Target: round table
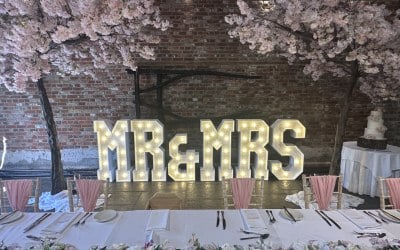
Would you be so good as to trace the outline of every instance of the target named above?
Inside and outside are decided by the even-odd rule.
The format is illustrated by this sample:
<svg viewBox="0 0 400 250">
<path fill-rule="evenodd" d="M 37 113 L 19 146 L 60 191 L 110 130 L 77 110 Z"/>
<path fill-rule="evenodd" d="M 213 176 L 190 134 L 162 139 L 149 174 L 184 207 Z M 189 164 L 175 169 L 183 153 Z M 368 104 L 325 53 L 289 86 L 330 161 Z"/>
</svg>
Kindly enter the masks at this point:
<svg viewBox="0 0 400 250">
<path fill-rule="evenodd" d="M 341 155 L 341 173 L 343 176 L 343 187 L 351 192 L 360 194 L 361 195 L 368 195 L 372 197 L 379 196 L 378 177 L 394 177 L 396 172 L 400 172 L 400 147 L 388 145 L 386 150 L 375 150 L 358 147 L 356 141 L 351 141 L 349 142 L 344 142 Z"/>
</svg>

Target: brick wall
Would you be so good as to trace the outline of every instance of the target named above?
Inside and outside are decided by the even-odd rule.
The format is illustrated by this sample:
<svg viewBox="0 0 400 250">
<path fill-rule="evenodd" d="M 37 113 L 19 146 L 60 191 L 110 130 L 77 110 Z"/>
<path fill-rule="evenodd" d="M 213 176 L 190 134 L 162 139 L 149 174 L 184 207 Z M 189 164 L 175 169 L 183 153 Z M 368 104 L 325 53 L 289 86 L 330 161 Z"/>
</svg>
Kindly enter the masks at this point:
<svg viewBox="0 0 400 250">
<path fill-rule="evenodd" d="M 201 151 L 202 139 L 199 118 L 212 118 L 217 126 L 222 118 L 256 118 L 264 120 L 271 125 L 276 119 L 287 118 L 299 119 L 307 129 L 306 139 L 291 140 L 301 148 L 305 155 L 306 163 L 329 161 L 334 143 L 335 129 L 339 114 L 339 102 L 345 91 L 346 79 L 335 79 L 328 76 L 316 82 L 302 73 L 302 65 L 288 65 L 285 60 L 272 56 L 268 57 L 257 54 L 235 39 L 230 39 L 227 33 L 229 25 L 224 22 L 224 15 L 237 11 L 236 1 L 230 0 L 160 0 L 162 15 L 172 23 L 173 27 L 162 35 L 162 41 L 157 50 L 157 59 L 153 61 L 140 60 L 139 66 L 145 68 L 214 70 L 222 72 L 261 76 L 260 79 L 240 79 L 215 76 L 194 76 L 182 79 L 166 87 L 163 93 L 164 107 L 165 143 L 178 132 L 188 133 L 188 147 Z M 61 78 L 53 74 L 45 78 L 45 84 L 52 105 L 62 149 L 85 149 L 96 148 L 96 138 L 93 128 L 93 120 L 107 120 L 113 125 L 117 119 L 135 118 L 135 108 L 133 102 L 133 75 L 127 74 L 123 68 L 110 68 L 99 72 L 96 80 L 86 77 L 69 77 Z M 19 150 L 48 151 L 47 136 L 43 121 L 36 89 L 33 84 L 26 95 L 11 93 L 0 85 L 0 136 L 8 137 L 8 149 L 15 152 Z M 352 99 L 345 140 L 355 140 L 362 135 L 366 122 L 366 118 L 373 107 L 366 96 L 356 91 Z M 385 124 L 388 128 L 387 137 L 390 144 L 400 146 L 400 103 L 386 103 L 384 116 Z M 160 118 L 156 107 L 156 92 L 141 94 L 143 104 L 142 108 L 142 118 Z M 155 84 L 156 80 L 155 75 L 141 75 L 141 89 Z M 182 117 L 177 120 L 171 113 Z M 85 154 L 76 157 L 85 158 Z M 236 140 L 232 146 L 236 148 Z"/>
</svg>

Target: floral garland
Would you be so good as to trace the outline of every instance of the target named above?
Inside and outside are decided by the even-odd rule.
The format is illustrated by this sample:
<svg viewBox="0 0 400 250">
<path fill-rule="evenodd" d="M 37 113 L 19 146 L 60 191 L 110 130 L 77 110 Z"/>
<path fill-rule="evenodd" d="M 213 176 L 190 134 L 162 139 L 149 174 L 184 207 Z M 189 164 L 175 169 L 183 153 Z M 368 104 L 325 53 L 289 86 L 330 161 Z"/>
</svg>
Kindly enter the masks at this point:
<svg viewBox="0 0 400 250">
<path fill-rule="evenodd" d="M 349 241 L 337 240 L 339 241 L 325 241 L 311 240 L 307 243 L 300 242 L 294 243 L 286 250 L 298 250 L 302 249 L 307 250 L 361 250 L 367 248 L 367 249 L 386 250 L 400 250 L 400 240 L 396 240 L 390 241 L 386 239 L 380 239 L 375 237 L 370 239 L 371 246 L 368 247 L 357 245 Z M 268 250 L 272 249 L 277 250 L 284 248 L 272 244 L 261 239 L 252 244 L 246 245 L 233 245 L 225 244 L 221 246 L 214 244 L 208 244 L 202 245 L 196 235 L 192 233 L 192 237 L 188 242 L 188 246 L 184 249 L 191 250 Z M 37 250 L 76 250 L 77 248 L 73 245 L 46 240 L 44 240 L 40 243 L 26 247 L 22 247 L 17 244 L 13 244 L 8 246 L 4 245 L 2 241 L 0 244 L 0 250 L 20 250 L 24 249 Z M 160 244 L 154 244 L 152 241 L 144 246 L 129 246 L 125 244 L 114 244 L 110 246 L 100 246 L 96 245 L 91 247 L 90 250 L 175 250 L 176 248 L 169 245 L 167 240 Z"/>
</svg>

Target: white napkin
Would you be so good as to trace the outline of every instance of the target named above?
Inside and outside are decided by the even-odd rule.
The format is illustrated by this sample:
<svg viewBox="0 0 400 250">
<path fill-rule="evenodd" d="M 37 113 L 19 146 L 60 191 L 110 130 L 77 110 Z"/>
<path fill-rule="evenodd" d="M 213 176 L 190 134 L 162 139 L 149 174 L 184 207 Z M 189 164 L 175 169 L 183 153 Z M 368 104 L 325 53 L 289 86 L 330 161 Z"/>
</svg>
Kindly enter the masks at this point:
<svg viewBox="0 0 400 250">
<path fill-rule="evenodd" d="M 380 228 L 382 226 L 381 225 L 366 215 L 365 215 L 360 211 L 353 209 L 345 209 L 343 210 L 336 210 L 340 213 L 346 218 L 356 225 L 358 227 L 363 230 L 376 228 Z"/>
<path fill-rule="evenodd" d="M 43 229 L 42 232 L 47 233 L 51 233 L 60 234 L 64 232 L 67 228 L 69 226 L 73 223 L 80 214 L 81 213 L 61 213 L 59 217 L 46 228 Z"/>
<path fill-rule="evenodd" d="M 169 210 L 152 210 L 150 215 L 148 221 L 146 228 L 146 231 L 151 230 L 166 230 L 168 229 L 169 219 Z"/>
<path fill-rule="evenodd" d="M 240 212 L 243 222 L 244 226 L 246 230 L 250 230 L 258 228 L 259 229 L 266 228 L 265 222 L 264 221 L 259 213 L 260 212 L 256 209 L 241 209 Z"/>
</svg>

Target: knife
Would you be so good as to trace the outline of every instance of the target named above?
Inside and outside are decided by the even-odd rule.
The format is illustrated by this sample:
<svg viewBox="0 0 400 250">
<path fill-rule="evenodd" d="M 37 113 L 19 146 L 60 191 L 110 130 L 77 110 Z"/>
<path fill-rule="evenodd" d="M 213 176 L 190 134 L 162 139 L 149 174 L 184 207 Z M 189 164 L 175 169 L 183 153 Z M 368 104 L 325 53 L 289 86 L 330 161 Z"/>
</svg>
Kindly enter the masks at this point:
<svg viewBox="0 0 400 250">
<path fill-rule="evenodd" d="M 221 211 L 222 218 L 223 228 L 225 231 L 226 227 L 226 221 L 224 215 L 224 211 Z"/>
<path fill-rule="evenodd" d="M 220 212 L 221 211 L 217 210 L 217 216 L 216 227 L 220 226 L 219 225 L 220 219 Z"/>
<path fill-rule="evenodd" d="M 323 211 L 321 210 L 320 212 L 328 219 L 337 227 L 340 229 L 342 228 L 338 225 L 339 224 L 335 222 L 337 221 L 335 221 L 330 217 Z"/>
<path fill-rule="evenodd" d="M 332 226 L 328 219 L 327 219 L 317 210 L 315 210 L 316 213 L 321 216 L 322 219 L 330 226 Z"/>
<path fill-rule="evenodd" d="M 294 222 L 298 222 L 297 221 L 294 216 L 290 213 L 288 209 L 284 206 L 285 207 L 283 207 L 285 211 Z"/>
<path fill-rule="evenodd" d="M 52 214 L 50 213 L 46 213 L 44 214 L 36 220 L 30 225 L 25 228 L 23 232 L 25 233 L 32 229 L 38 225 L 48 217 Z"/>
</svg>

